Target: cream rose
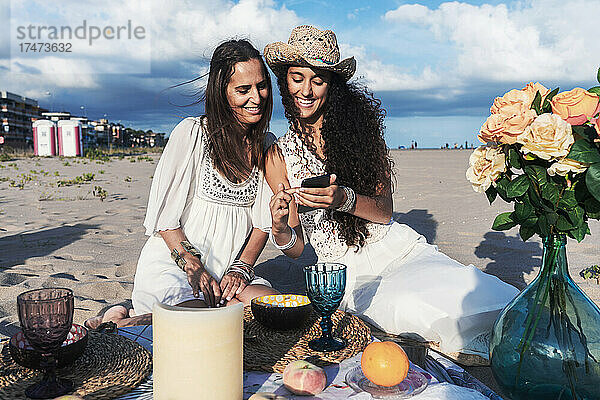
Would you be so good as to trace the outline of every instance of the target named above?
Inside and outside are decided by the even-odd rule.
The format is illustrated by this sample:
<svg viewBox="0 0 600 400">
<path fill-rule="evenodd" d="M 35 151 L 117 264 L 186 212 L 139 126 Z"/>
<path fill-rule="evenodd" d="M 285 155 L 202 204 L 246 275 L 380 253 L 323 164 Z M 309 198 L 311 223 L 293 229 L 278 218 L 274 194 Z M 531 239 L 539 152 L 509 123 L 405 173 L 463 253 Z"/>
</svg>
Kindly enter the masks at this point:
<svg viewBox="0 0 600 400">
<path fill-rule="evenodd" d="M 574 142 L 574 138 L 572 134 L 571 125 L 566 122 L 557 115 L 548 113 L 539 115 L 526 129 L 524 133 L 517 138 L 517 142 L 523 145 L 521 149 L 522 153 L 531 153 L 544 160 L 560 159 L 568 154 L 571 146 Z"/>
<path fill-rule="evenodd" d="M 580 125 L 584 124 L 600 112 L 600 105 L 598 95 L 588 92 L 580 87 L 575 89 L 557 94 L 551 101 L 552 112 L 560 117 L 572 125 Z"/>
<path fill-rule="evenodd" d="M 588 168 L 590 164 L 588 163 L 584 163 L 566 158 L 564 158 L 554 163 L 547 169 L 548 174 L 552 176 L 557 175 L 566 176 L 570 172 L 575 173 L 575 174 L 584 172 Z"/>
<path fill-rule="evenodd" d="M 472 185 L 474 191 L 481 193 L 485 192 L 495 181 L 502 173 L 506 171 L 506 163 L 505 154 L 501 152 L 500 148 L 492 145 L 481 146 L 474 150 L 469 159 L 469 167 L 466 172 L 466 177 Z"/>
</svg>

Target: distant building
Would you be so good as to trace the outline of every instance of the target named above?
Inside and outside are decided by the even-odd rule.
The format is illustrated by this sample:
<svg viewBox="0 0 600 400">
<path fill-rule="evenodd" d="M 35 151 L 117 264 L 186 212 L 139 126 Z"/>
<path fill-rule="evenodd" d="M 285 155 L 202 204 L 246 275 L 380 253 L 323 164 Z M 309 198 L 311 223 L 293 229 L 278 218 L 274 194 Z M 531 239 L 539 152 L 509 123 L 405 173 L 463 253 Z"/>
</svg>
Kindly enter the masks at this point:
<svg viewBox="0 0 600 400">
<path fill-rule="evenodd" d="M 5 145 L 23 148 L 28 147 L 33 145 L 33 130 L 32 123 L 37 120 L 42 118 L 42 112 L 47 111 L 39 106 L 36 100 L 5 91 L 0 91 L 0 116 L 1 124 L 0 135 L 3 139 Z"/>
<path fill-rule="evenodd" d="M 146 131 L 140 130 L 133 130 L 128 128 L 124 130 L 128 140 L 126 144 L 132 147 L 151 147 L 164 146 L 165 142 L 164 133 L 158 133 L 151 130 Z"/>
</svg>

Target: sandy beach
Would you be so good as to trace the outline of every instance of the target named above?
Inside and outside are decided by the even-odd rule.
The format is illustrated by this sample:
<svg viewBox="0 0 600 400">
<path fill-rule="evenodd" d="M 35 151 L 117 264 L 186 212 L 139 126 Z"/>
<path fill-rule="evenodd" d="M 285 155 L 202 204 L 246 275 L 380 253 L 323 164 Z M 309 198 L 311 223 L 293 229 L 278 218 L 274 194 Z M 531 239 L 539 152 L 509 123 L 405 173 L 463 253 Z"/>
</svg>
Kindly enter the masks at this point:
<svg viewBox="0 0 600 400">
<path fill-rule="evenodd" d="M 16 296 L 23 291 L 35 288 L 61 286 L 72 288 L 76 296 L 74 321 L 79 323 L 112 305 L 120 303 L 130 306 L 130 298 L 137 259 L 145 240 L 143 222 L 148 194 L 159 154 L 113 157 L 110 161 L 64 158 L 20 158 L 0 163 L 0 337 L 11 335 L 17 327 Z M 394 196 L 395 219 L 414 228 L 448 255 L 465 264 L 471 264 L 521 289 L 534 278 L 538 272 L 542 248 L 538 238 L 522 243 L 515 228 L 505 232 L 491 231 L 492 221 L 499 212 L 511 210 L 511 206 L 498 200 L 491 207 L 485 196 L 474 192 L 465 178 L 465 172 L 471 150 L 394 150 L 396 181 Z M 590 221 L 591 234 L 582 244 L 569 239 L 568 258 L 572 277 L 596 303 L 600 305 L 600 287 L 593 281 L 584 281 L 579 275 L 580 270 L 598 262 L 597 254 L 600 247 L 600 227 L 597 221 Z M 300 261 L 291 263 L 268 243 L 257 265 L 257 272 L 271 280 L 275 287 L 284 292 L 301 290 Z M 436 276 L 431 276 L 431 282 L 435 285 Z"/>
</svg>

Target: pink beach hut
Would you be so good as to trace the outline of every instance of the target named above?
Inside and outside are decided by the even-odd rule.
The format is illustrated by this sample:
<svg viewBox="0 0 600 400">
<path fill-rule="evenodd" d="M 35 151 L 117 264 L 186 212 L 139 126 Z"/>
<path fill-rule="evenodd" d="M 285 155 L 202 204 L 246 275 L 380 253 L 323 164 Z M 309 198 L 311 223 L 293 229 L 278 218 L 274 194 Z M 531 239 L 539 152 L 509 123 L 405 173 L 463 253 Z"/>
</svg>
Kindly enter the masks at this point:
<svg viewBox="0 0 600 400">
<path fill-rule="evenodd" d="M 81 123 L 76 120 L 58 120 L 58 139 L 59 155 L 68 157 L 81 156 L 83 153 L 82 128 Z"/>
<path fill-rule="evenodd" d="M 54 122 L 49 120 L 37 120 L 33 122 L 33 132 L 34 154 L 40 156 L 53 156 L 57 154 L 56 126 Z"/>
</svg>

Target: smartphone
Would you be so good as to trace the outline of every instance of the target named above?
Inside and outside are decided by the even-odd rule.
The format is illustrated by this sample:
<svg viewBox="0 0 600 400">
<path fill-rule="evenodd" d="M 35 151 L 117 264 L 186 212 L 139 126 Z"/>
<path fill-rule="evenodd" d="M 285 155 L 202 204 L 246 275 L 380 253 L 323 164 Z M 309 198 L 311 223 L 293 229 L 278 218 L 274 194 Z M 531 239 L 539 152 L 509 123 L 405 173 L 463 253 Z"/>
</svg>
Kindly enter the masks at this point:
<svg viewBox="0 0 600 400">
<path fill-rule="evenodd" d="M 323 175 L 312 177 L 304 179 L 301 183 L 301 187 L 310 188 L 327 188 L 330 184 L 330 174 Z M 304 213 L 310 211 L 315 210 L 315 208 L 305 206 L 298 204 L 298 213 Z"/>
</svg>

